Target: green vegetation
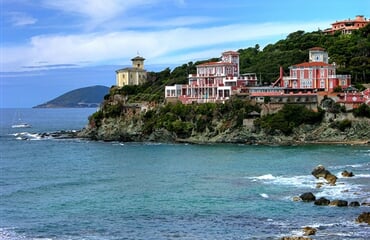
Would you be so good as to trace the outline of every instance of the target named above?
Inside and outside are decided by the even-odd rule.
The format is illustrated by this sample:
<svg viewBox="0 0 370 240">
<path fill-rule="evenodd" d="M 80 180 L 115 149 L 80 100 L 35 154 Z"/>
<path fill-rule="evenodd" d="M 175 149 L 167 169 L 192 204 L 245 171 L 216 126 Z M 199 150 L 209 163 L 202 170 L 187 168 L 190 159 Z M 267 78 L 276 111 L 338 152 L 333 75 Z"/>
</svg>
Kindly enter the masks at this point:
<svg viewBox="0 0 370 240">
<path fill-rule="evenodd" d="M 253 111 L 261 111 L 257 106 L 250 104 L 250 102 L 237 99 L 232 99 L 224 104 L 218 103 L 210 103 L 186 105 L 180 103 L 164 105 L 156 109 L 150 110 L 143 115 L 144 129 L 143 127 L 144 133 L 148 134 L 154 131 L 154 130 L 163 128 L 168 130 L 168 131 L 176 133 L 178 137 L 186 138 L 190 136 L 193 132 L 197 132 L 201 133 L 207 131 L 214 131 L 217 127 L 220 131 L 224 131 L 229 128 L 234 129 L 242 126 L 243 119 L 249 117 L 249 113 Z M 217 125 L 221 123 L 221 127 Z"/>
<path fill-rule="evenodd" d="M 361 104 L 359 107 L 353 110 L 353 115 L 356 117 L 363 117 L 370 118 L 370 108 L 369 106 L 365 104 Z"/>
<path fill-rule="evenodd" d="M 286 135 L 290 135 L 295 127 L 297 127 L 302 124 L 317 124 L 321 122 L 324 116 L 324 112 L 320 108 L 318 112 L 312 111 L 301 105 L 286 104 L 280 111 L 274 114 L 267 115 L 255 121 L 255 125 L 265 130 L 269 134 L 274 134 L 277 130 L 280 131 Z"/>
<path fill-rule="evenodd" d="M 350 128 L 352 125 L 352 121 L 348 119 L 345 119 L 341 121 L 335 121 L 330 124 L 330 127 L 333 128 L 339 129 L 339 130 L 343 132 L 344 131 L 348 128 Z"/>
<path fill-rule="evenodd" d="M 308 33 L 301 31 L 294 32 L 288 35 L 286 39 L 278 41 L 274 44 L 269 44 L 261 51 L 258 44 L 254 47 L 239 50 L 240 56 L 240 64 L 241 72 L 255 72 L 262 77 L 262 82 L 270 82 L 278 78 L 279 72 L 279 66 L 283 66 L 286 72 L 289 66 L 303 62 L 308 61 L 308 50 L 313 47 L 324 47 L 328 52 L 331 63 L 335 62 L 338 68 L 337 71 L 340 74 L 351 74 L 352 78 L 353 84 L 369 82 L 370 76 L 370 24 L 365 27 L 357 31 L 350 35 L 342 35 L 338 33 L 333 35 L 325 35 L 320 31 Z"/>
</svg>

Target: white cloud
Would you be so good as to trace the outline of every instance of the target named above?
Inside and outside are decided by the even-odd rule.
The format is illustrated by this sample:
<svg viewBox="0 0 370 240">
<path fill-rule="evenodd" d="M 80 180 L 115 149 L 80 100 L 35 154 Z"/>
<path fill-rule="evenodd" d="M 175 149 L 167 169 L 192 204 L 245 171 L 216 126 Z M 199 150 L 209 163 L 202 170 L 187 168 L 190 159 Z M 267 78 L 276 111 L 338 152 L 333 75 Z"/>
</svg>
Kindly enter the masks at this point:
<svg viewBox="0 0 370 240">
<path fill-rule="evenodd" d="M 10 16 L 10 21 L 13 26 L 23 26 L 35 24 L 37 21 L 37 19 L 25 13 L 21 12 L 10 12 L 6 14 L 9 16 Z"/>
<path fill-rule="evenodd" d="M 60 0 L 57 1 L 53 0 L 43 0 L 43 5 L 47 7 L 66 12 L 72 14 L 76 14 L 87 19 L 87 24 L 92 28 L 113 19 L 119 15 L 124 14 L 128 11 L 136 7 L 141 7 L 153 4 L 159 1 L 157 0 L 127 0 L 123 1 L 119 0 Z"/>
<path fill-rule="evenodd" d="M 181 61 L 186 62 L 194 58 L 200 58 L 199 48 L 206 52 L 212 49 L 212 54 L 218 50 L 216 57 L 224 50 L 231 50 L 229 46 L 235 43 L 240 43 L 240 48 L 249 47 L 242 44 L 244 42 L 254 40 L 258 43 L 258 40 L 268 38 L 272 36 L 280 37 L 284 34 L 290 33 L 299 30 L 311 31 L 317 29 L 317 26 L 326 26 L 327 23 L 314 22 L 316 23 L 296 23 L 292 24 L 274 23 L 268 23 L 251 25 L 245 24 L 238 24 L 206 28 L 184 28 L 164 29 L 156 31 L 138 32 L 140 31 L 122 31 L 118 32 L 72 35 L 46 35 L 33 37 L 27 45 L 18 46 L 9 48 L 1 48 L 3 56 L 0 61 L 0 65 L 5 68 L 0 71 L 18 70 L 25 66 L 49 65 L 62 64 L 80 64 L 84 61 L 91 65 L 106 64 L 129 64 L 129 59 L 136 55 L 137 51 L 146 58 L 148 64 L 167 63 L 177 62 Z"/>
</svg>

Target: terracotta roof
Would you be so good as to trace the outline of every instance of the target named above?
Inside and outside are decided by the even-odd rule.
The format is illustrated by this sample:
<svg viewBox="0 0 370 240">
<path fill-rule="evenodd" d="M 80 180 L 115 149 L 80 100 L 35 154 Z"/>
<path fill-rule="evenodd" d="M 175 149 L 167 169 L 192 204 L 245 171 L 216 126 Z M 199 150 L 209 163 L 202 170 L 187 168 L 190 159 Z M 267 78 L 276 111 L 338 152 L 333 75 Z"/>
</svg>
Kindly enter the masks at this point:
<svg viewBox="0 0 370 240">
<path fill-rule="evenodd" d="M 312 48 L 308 49 L 311 51 L 325 51 L 325 49 L 321 47 L 314 47 Z"/>
<path fill-rule="evenodd" d="M 332 64 L 328 64 L 323 62 L 305 62 L 303 63 L 298 64 L 292 66 L 294 67 L 333 67 L 333 65 Z"/>
<path fill-rule="evenodd" d="M 226 51 L 222 53 L 225 54 L 232 54 L 239 55 L 239 53 L 235 51 Z"/>
</svg>

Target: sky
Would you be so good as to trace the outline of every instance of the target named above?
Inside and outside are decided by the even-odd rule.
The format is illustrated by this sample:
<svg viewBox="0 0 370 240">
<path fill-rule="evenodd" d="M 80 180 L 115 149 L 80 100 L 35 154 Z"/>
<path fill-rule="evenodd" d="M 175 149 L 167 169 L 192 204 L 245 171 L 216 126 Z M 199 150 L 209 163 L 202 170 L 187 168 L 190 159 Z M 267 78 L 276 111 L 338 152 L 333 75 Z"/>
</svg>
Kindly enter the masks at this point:
<svg viewBox="0 0 370 240">
<path fill-rule="evenodd" d="M 31 0 L 0 0 L 0 108 L 9 107 L 31 107 L 45 102 L 77 88 L 99 85 L 111 86 L 115 84 L 115 70 L 131 65 L 131 58 L 139 55 L 145 58 L 145 68 L 149 71 L 160 71 L 168 67 L 172 68 L 193 61 L 203 60 L 220 56 L 223 51 L 253 47 L 257 44 L 263 47 L 286 37 L 289 33 L 301 30 L 308 32 L 329 28 L 335 20 L 353 19 L 357 15 L 364 15 L 369 19 L 370 7 L 370 0 L 230 0 L 226 1 L 212 0 Z"/>
</svg>

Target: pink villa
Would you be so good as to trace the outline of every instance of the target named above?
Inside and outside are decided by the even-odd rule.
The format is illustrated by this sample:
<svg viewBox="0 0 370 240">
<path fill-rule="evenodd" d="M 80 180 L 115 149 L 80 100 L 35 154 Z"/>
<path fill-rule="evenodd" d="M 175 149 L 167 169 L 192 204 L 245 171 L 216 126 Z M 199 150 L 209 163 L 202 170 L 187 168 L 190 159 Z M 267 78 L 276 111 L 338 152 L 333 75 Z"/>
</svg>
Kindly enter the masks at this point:
<svg viewBox="0 0 370 240">
<path fill-rule="evenodd" d="M 336 22 L 331 24 L 333 26 L 332 27 L 325 30 L 324 29 L 324 33 L 329 34 L 333 34 L 337 31 L 339 31 L 343 34 L 351 34 L 353 30 L 357 30 L 365 26 L 370 23 L 370 20 L 365 18 L 363 15 L 357 15 L 355 19 L 352 19 L 337 21 Z"/>
<path fill-rule="evenodd" d="M 273 87 L 277 85 L 289 89 L 298 89 L 306 91 L 320 91 L 333 92 L 334 89 L 339 86 L 343 88 L 348 88 L 351 84 L 351 75 L 336 75 L 336 67 L 335 63 L 331 64 L 328 63 L 328 54 L 325 49 L 318 47 L 313 48 L 309 49 L 309 62 L 300 63 L 289 67 L 290 71 L 290 76 L 284 77 L 281 76 L 273 85 Z"/>
<path fill-rule="evenodd" d="M 255 73 L 239 74 L 239 53 L 235 51 L 227 51 L 222 53 L 221 61 L 217 62 L 209 62 L 197 65 L 197 73 L 188 75 L 188 84 L 177 84 L 173 86 L 165 86 L 165 97 L 167 101 L 175 101 L 180 100 L 182 103 L 187 104 L 195 102 L 197 103 L 214 102 L 223 102 L 229 99 L 231 95 L 233 95 L 241 91 L 242 88 L 246 86 L 255 86 L 257 81 L 257 77 Z"/>
</svg>

